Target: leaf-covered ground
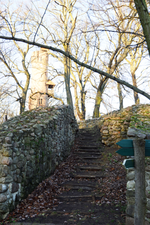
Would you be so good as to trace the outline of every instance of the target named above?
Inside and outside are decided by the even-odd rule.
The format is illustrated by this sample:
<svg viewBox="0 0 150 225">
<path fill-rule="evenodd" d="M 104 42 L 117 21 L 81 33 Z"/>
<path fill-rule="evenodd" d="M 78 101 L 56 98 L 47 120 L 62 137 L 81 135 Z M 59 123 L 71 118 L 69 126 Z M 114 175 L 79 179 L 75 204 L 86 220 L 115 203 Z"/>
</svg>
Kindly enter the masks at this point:
<svg viewBox="0 0 150 225">
<path fill-rule="evenodd" d="M 78 225 L 82 224 L 89 225 L 95 224 L 110 225 L 121 225 L 125 224 L 126 190 L 126 171 L 122 165 L 123 157 L 122 157 L 115 153 L 116 148 L 106 147 L 102 147 L 101 161 L 101 165 L 105 173 L 105 177 L 97 179 L 99 186 L 95 188 L 95 192 L 99 192 L 99 198 L 88 201 L 67 202 L 62 204 L 62 200 L 59 198 L 60 194 L 66 193 L 70 189 L 63 184 L 67 182 L 74 182 L 75 179 L 72 175 L 80 164 L 76 159 L 76 157 L 73 153 L 78 146 L 78 139 L 69 157 L 62 163 L 56 169 L 54 174 L 42 182 L 37 187 L 32 193 L 28 195 L 27 199 L 22 200 L 17 206 L 15 210 L 9 214 L 5 220 L 0 223 L 2 225 L 6 225 L 17 221 L 46 223 L 51 222 L 55 224 L 71 224 Z M 80 188 L 78 190 L 79 195 L 83 196 L 86 192 Z M 88 182 L 88 178 L 79 178 L 80 182 Z M 89 182 L 95 182 L 95 179 L 89 179 Z"/>
</svg>

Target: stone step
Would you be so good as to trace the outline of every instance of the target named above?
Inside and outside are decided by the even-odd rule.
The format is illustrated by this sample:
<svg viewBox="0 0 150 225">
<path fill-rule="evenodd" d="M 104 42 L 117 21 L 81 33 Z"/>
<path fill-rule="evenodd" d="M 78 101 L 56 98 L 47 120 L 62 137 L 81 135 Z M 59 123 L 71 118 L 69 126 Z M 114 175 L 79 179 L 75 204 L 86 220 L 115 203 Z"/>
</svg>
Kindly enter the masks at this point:
<svg viewBox="0 0 150 225">
<path fill-rule="evenodd" d="M 89 142 L 93 143 L 98 142 L 97 138 L 88 137 L 86 138 L 82 138 L 78 139 L 78 142 Z"/>
<path fill-rule="evenodd" d="M 100 187 L 99 183 L 95 182 L 96 183 L 89 181 L 84 181 L 80 180 L 80 182 L 77 178 L 77 180 L 70 181 L 64 182 L 66 183 L 61 184 L 61 186 L 66 187 L 70 189 L 82 189 L 87 190 L 85 189 L 89 190 L 92 190 L 98 188 L 100 189 Z"/>
<path fill-rule="evenodd" d="M 89 166 L 80 166 L 79 169 L 82 170 L 96 171 L 100 171 L 103 170 L 103 167 L 91 165 L 87 165 Z"/>
<path fill-rule="evenodd" d="M 92 165 L 90 164 L 95 165 L 101 165 L 101 163 L 100 159 L 97 158 L 96 160 L 94 159 L 89 159 L 91 160 L 87 159 L 81 158 L 76 159 L 78 158 L 75 159 L 73 160 L 78 162 L 79 163 L 88 164 Z"/>
<path fill-rule="evenodd" d="M 81 145 L 80 144 L 79 149 L 99 149 L 99 146 L 86 145 L 85 147 L 85 145 Z"/>
<path fill-rule="evenodd" d="M 106 177 L 104 173 L 104 172 L 90 171 L 85 172 L 87 171 L 85 171 L 81 172 L 83 171 L 79 172 L 72 173 L 72 176 L 75 178 L 89 178 L 87 179 L 96 178 L 105 178 Z"/>
<path fill-rule="evenodd" d="M 90 201 L 88 200 L 95 202 L 96 197 L 97 198 L 101 198 L 102 196 L 102 194 L 95 193 L 90 191 L 82 191 L 82 189 L 79 189 L 79 191 L 76 190 L 76 191 L 71 190 L 67 192 L 63 192 L 61 195 L 57 196 L 57 198 L 62 200 L 63 201 Z"/>
<path fill-rule="evenodd" d="M 84 158 L 87 157 L 93 158 L 94 157 L 98 157 L 102 154 L 98 152 L 96 152 L 98 153 L 94 152 L 95 153 L 91 152 L 86 153 L 88 152 L 75 152 L 73 155 Z"/>
<path fill-rule="evenodd" d="M 82 189 L 79 190 L 81 191 L 74 190 L 74 191 L 72 190 L 67 192 L 63 192 L 62 194 L 58 196 L 58 199 L 61 199 L 63 201 L 74 201 L 72 200 L 76 201 L 80 201 L 84 200 L 85 201 L 89 201 L 89 200 L 91 201 L 94 196 L 94 194 L 90 191 L 82 191 Z"/>
<path fill-rule="evenodd" d="M 90 155 L 91 156 L 86 156 L 78 155 L 79 161 L 80 159 L 87 160 L 93 161 L 91 160 L 97 159 L 98 161 L 99 156 L 95 155 L 97 156 L 93 155 L 92 156 Z M 100 160 L 100 159 L 99 158 L 99 160 Z"/>
<path fill-rule="evenodd" d="M 75 151 L 76 152 L 95 152 L 93 153 L 97 152 L 100 152 L 100 149 L 99 148 L 91 149 L 90 148 L 84 149 L 80 148 Z"/>
<path fill-rule="evenodd" d="M 69 187 L 71 186 L 65 186 L 68 188 L 72 190 L 79 190 L 79 192 L 81 188 L 83 191 L 91 191 L 95 189 L 91 187 L 89 187 L 78 185 L 76 183 L 76 185 Z"/>
<path fill-rule="evenodd" d="M 97 138 L 94 138 L 90 136 L 88 137 L 81 137 L 80 136 L 79 141 L 91 141 L 92 142 L 97 141 Z"/>
</svg>

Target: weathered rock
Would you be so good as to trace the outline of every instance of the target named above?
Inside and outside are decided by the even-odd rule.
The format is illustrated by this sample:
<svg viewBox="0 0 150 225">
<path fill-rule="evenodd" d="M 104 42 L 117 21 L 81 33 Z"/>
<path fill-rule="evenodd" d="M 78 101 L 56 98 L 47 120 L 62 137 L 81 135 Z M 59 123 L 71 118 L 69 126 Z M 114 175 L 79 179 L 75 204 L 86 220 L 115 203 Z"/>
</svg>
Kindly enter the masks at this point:
<svg viewBox="0 0 150 225">
<path fill-rule="evenodd" d="M 128 131 L 127 132 L 128 137 L 135 137 L 136 136 L 136 132 L 135 129 L 129 127 Z"/>
<path fill-rule="evenodd" d="M 7 196 L 2 194 L 0 194 L 0 203 L 2 203 L 6 201 L 7 200 Z"/>
<path fill-rule="evenodd" d="M 8 187 L 8 186 L 4 184 L 0 184 L 0 193 L 2 193 L 6 191 L 7 191 Z"/>
<path fill-rule="evenodd" d="M 132 191 L 135 187 L 135 181 L 133 180 L 131 180 L 127 182 L 127 189 L 130 189 L 128 190 L 132 189 Z"/>
<path fill-rule="evenodd" d="M 11 165 L 12 161 L 12 158 L 3 156 L 1 159 L 1 164 L 6 165 Z"/>
<path fill-rule="evenodd" d="M 132 172 L 128 172 L 127 175 L 127 179 L 130 180 L 134 180 L 135 176 L 135 171 L 130 171 Z"/>
</svg>

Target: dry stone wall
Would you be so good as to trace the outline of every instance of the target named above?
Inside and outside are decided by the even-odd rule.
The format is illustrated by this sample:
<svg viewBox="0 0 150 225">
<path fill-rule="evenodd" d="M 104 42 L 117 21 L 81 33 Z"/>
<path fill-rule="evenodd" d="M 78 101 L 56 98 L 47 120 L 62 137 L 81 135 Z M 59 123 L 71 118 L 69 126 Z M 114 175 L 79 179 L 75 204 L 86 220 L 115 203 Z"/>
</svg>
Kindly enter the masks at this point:
<svg viewBox="0 0 150 225">
<path fill-rule="evenodd" d="M 65 106 L 39 109 L 25 112 L 20 116 L 15 117 L 4 123 L 0 127 L 0 220 L 6 217 L 9 211 L 14 208 L 17 202 L 28 195 L 42 180 L 52 174 L 56 166 L 68 155 L 73 144 L 78 127 L 75 119 L 69 106 Z"/>
<path fill-rule="evenodd" d="M 147 136 L 150 131 L 150 105 L 148 104 L 142 104 L 140 105 L 134 105 L 126 108 L 120 111 L 114 111 L 106 115 L 100 117 L 96 119 L 94 119 L 78 122 L 79 128 L 88 128 L 96 126 L 100 127 L 99 128 L 101 133 L 102 143 L 103 143 L 107 146 L 111 146 L 117 144 L 115 143 L 123 139 L 127 138 L 127 135 L 128 127 L 141 129 L 145 129 L 148 131 Z M 149 139 L 150 139 L 150 135 L 149 138 L 147 137 Z"/>
</svg>

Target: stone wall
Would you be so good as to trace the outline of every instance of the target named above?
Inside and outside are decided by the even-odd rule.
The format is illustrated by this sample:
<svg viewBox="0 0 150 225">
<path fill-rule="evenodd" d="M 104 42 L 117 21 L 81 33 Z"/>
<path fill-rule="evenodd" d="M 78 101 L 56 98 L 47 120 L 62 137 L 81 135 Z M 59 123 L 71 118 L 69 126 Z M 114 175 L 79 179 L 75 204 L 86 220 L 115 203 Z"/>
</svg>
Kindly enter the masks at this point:
<svg viewBox="0 0 150 225">
<path fill-rule="evenodd" d="M 88 128 L 96 126 L 100 127 L 99 128 L 101 133 L 102 141 L 105 145 L 110 146 L 114 145 L 119 141 L 123 139 L 127 138 L 127 133 L 128 127 L 132 127 L 141 129 L 142 128 L 146 129 L 150 131 L 150 105 L 146 104 L 147 105 L 143 104 L 144 105 L 135 105 L 122 109 L 124 110 L 118 111 L 114 111 L 106 115 L 100 117 L 100 118 L 83 121 L 82 121 L 78 123 L 80 129 L 81 128 Z"/>
<path fill-rule="evenodd" d="M 69 154 L 72 144 L 73 144 L 78 127 L 75 119 L 70 108 L 67 106 L 62 106 L 60 107 L 44 108 L 25 112 L 20 116 L 15 117 L 4 123 L 0 127 L 0 220 L 4 218 L 10 210 L 14 208 L 17 202 L 28 195 L 42 180 L 54 172 L 56 166 Z"/>
</svg>

